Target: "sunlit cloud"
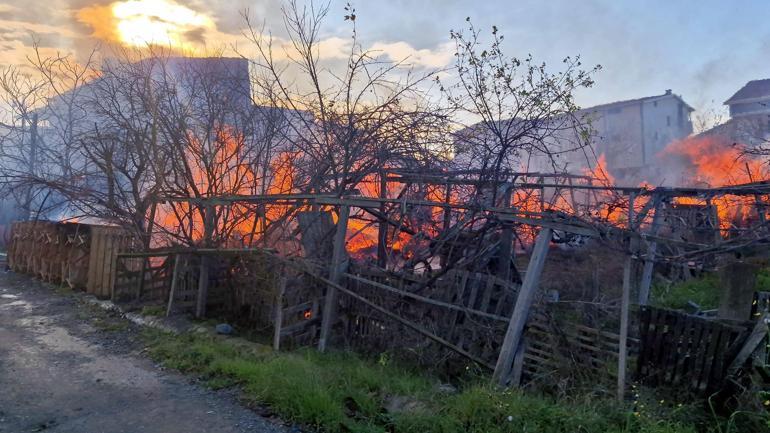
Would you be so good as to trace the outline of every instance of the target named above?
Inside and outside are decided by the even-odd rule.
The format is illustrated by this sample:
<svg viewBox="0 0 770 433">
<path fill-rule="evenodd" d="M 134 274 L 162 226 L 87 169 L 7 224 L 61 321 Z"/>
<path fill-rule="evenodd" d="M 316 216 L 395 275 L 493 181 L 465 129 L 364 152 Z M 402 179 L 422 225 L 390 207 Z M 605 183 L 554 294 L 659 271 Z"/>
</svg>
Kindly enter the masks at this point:
<svg viewBox="0 0 770 433">
<path fill-rule="evenodd" d="M 208 16 L 170 0 L 129 0 L 115 2 L 105 6 L 91 6 L 78 10 L 77 17 L 79 21 L 92 27 L 92 36 L 102 40 L 119 43 L 128 46 L 144 47 L 150 45 L 161 45 L 184 49 L 192 48 L 202 43 L 202 34 L 216 28 L 213 20 Z"/>
<path fill-rule="evenodd" d="M 401 41 L 389 43 L 377 42 L 372 45 L 371 50 L 376 53 L 380 52 L 391 60 L 401 62 L 407 65 L 411 65 L 430 68 L 441 68 L 447 66 L 452 60 L 454 56 L 454 45 L 452 42 L 441 44 L 435 49 L 417 49 L 408 43 Z"/>
</svg>

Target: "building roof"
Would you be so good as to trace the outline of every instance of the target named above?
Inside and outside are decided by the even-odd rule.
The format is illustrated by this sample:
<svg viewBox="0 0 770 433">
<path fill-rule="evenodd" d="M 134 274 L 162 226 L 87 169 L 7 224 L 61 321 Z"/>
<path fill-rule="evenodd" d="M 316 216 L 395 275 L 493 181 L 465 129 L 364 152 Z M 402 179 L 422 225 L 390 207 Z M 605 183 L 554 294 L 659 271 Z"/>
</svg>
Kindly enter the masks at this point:
<svg viewBox="0 0 770 433">
<path fill-rule="evenodd" d="M 750 81 L 735 93 L 735 94 L 723 103 L 726 105 L 730 105 L 743 102 L 752 102 L 763 99 L 770 98 L 770 79 L 762 79 L 760 80 L 754 80 Z"/>
<path fill-rule="evenodd" d="M 684 104 L 685 107 L 690 111 L 696 111 L 692 107 L 683 100 L 682 97 L 671 92 L 671 90 L 666 90 L 665 94 L 643 97 L 634 99 L 618 101 L 590 107 L 583 108 L 584 111 L 605 110 L 603 109 L 615 108 L 628 105 L 632 105 L 640 103 L 668 97 L 674 97 Z"/>
</svg>

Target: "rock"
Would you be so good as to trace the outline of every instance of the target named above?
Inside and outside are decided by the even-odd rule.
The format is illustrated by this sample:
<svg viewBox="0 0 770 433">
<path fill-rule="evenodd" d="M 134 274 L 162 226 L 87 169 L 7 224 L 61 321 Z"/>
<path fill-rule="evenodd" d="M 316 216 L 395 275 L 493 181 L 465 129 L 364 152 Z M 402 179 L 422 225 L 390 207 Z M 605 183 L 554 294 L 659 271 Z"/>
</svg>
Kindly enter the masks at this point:
<svg viewBox="0 0 770 433">
<path fill-rule="evenodd" d="M 221 324 L 216 325 L 216 330 L 217 334 L 228 335 L 232 334 L 234 332 L 234 328 L 230 325 L 225 323 Z"/>
</svg>

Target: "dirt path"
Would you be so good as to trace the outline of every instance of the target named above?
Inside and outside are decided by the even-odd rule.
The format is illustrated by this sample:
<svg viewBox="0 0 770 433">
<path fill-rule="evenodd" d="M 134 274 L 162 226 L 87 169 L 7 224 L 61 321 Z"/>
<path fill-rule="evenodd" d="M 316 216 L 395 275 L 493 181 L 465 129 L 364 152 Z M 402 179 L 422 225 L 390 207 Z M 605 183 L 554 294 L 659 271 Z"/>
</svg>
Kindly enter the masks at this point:
<svg viewBox="0 0 770 433">
<path fill-rule="evenodd" d="M 136 335 L 137 329 L 124 320 L 104 314 L 95 314 L 94 307 L 83 304 L 76 297 L 57 294 L 49 287 L 27 277 L 8 273 L 0 273 L 0 432 L 75 432 L 80 433 L 155 432 L 162 433 L 227 432 L 287 432 L 285 428 L 272 424 L 239 404 L 234 396 L 226 392 L 215 392 L 193 384 L 183 376 L 162 370 L 140 354 L 142 347 Z"/>
</svg>

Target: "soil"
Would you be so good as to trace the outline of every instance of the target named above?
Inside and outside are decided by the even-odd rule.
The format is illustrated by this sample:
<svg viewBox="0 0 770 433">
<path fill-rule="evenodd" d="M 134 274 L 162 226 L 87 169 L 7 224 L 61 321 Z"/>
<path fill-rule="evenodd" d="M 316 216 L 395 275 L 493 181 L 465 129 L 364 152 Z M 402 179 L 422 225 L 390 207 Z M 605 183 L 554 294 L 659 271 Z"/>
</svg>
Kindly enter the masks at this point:
<svg viewBox="0 0 770 433">
<path fill-rule="evenodd" d="M 158 366 L 143 355 L 144 350 L 137 326 L 118 316 L 82 302 L 81 297 L 72 295 L 26 276 L 0 272 L 0 432 L 71 432 L 86 433 L 109 432 L 184 433 L 207 432 L 259 432 L 264 433 L 298 431 L 261 417 L 238 402 L 238 390 L 213 391 L 197 384 L 194 380 Z"/>
</svg>

